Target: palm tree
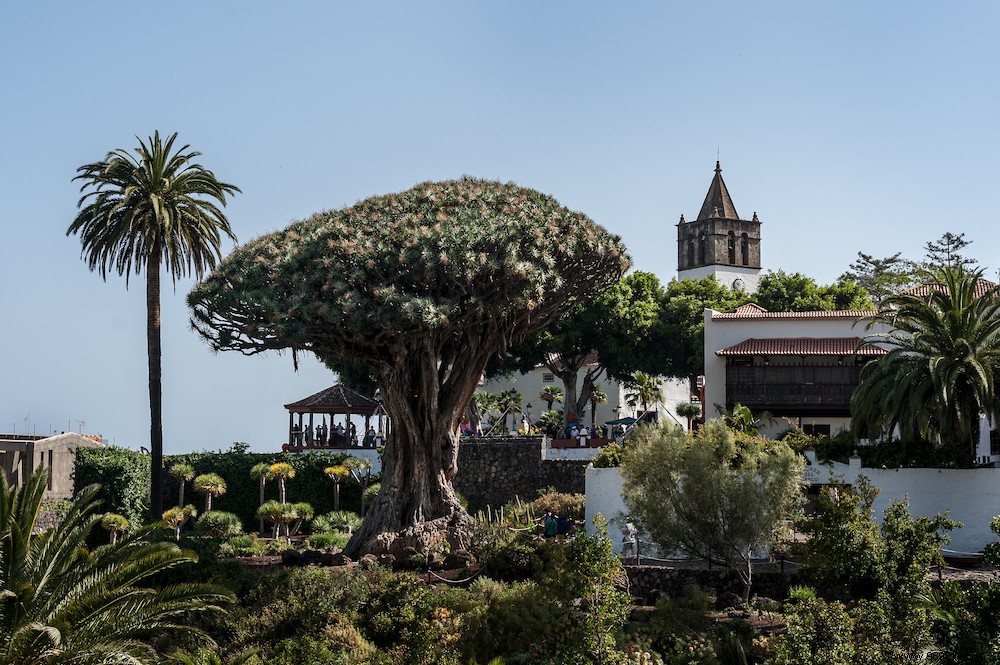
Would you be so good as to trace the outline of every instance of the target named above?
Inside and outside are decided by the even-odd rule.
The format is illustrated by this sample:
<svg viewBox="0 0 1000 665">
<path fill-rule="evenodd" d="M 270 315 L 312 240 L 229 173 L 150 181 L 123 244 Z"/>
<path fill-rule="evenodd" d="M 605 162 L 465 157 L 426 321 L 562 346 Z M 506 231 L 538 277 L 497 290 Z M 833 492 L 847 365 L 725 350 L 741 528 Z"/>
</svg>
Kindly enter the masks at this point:
<svg viewBox="0 0 1000 665">
<path fill-rule="evenodd" d="M 213 498 L 225 494 L 227 490 L 227 485 L 224 479 L 217 474 L 213 473 L 199 475 L 194 480 L 194 490 L 200 494 L 204 494 L 206 499 L 205 512 L 210 512 L 212 509 L 212 502 Z"/>
<path fill-rule="evenodd" d="M 91 270 L 98 270 L 104 280 L 110 271 L 125 276 L 127 288 L 130 274 L 146 272 L 147 345 L 151 423 L 150 434 L 151 464 L 151 519 L 159 520 L 163 505 L 163 454 L 160 320 L 160 264 L 165 264 L 172 280 L 190 275 L 198 279 L 214 267 L 220 255 L 222 235 L 236 240 L 225 215 L 217 203 L 224 207 L 227 197 L 240 191 L 236 186 L 218 181 L 213 173 L 193 161 L 200 153 L 190 150 L 188 144 L 174 151 L 175 133 L 163 142 L 157 132 L 131 152 L 121 148 L 109 153 L 104 160 L 79 167 L 75 180 L 82 180 L 79 210 L 66 235 L 80 234 L 82 254 Z"/>
<path fill-rule="evenodd" d="M 271 465 L 270 469 L 272 477 L 277 479 L 279 484 L 279 496 L 281 505 L 286 503 L 286 480 L 293 478 L 295 475 L 295 469 L 290 463 L 280 462 Z"/>
<path fill-rule="evenodd" d="M 181 530 L 184 525 L 192 518 L 197 517 L 197 509 L 191 505 L 182 507 L 176 506 L 165 511 L 161 517 L 164 522 L 174 530 L 175 541 L 179 541 Z"/>
<path fill-rule="evenodd" d="M 168 473 L 173 477 L 179 481 L 179 486 L 178 505 L 182 506 L 185 505 L 185 493 L 186 483 L 192 480 L 195 475 L 195 471 L 192 465 L 184 463 L 179 463 L 170 467 Z"/>
<path fill-rule="evenodd" d="M 702 407 L 700 403 L 692 402 L 687 402 L 683 403 L 679 403 L 676 408 L 676 411 L 678 415 L 687 419 L 688 431 L 693 431 L 693 418 L 699 418 L 702 414 Z"/>
<path fill-rule="evenodd" d="M 593 387 L 589 400 L 591 407 L 591 428 L 596 427 L 596 409 L 598 404 L 603 404 L 608 402 L 608 396 L 600 385 Z"/>
<path fill-rule="evenodd" d="M 626 401 L 630 407 L 635 408 L 637 404 L 641 404 L 643 414 L 648 413 L 649 405 L 657 403 L 661 397 L 661 389 L 662 381 L 657 377 L 646 374 L 638 371 L 629 385 L 632 391 L 626 394 Z"/>
<path fill-rule="evenodd" d="M 324 473 L 335 483 L 334 494 L 334 511 L 339 511 L 340 499 L 340 484 L 343 479 L 351 475 L 351 471 L 345 464 L 340 464 L 325 468 Z"/>
<path fill-rule="evenodd" d="M 521 394 L 515 389 L 511 388 L 503 391 L 499 394 L 500 407 L 503 411 L 503 423 L 506 430 L 507 414 L 510 413 L 513 427 L 515 420 L 514 414 L 521 411 Z M 511 430 L 507 429 L 508 433 Z"/>
<path fill-rule="evenodd" d="M 563 390 L 557 386 L 545 386 L 541 391 L 538 398 L 546 402 L 546 410 L 551 412 L 554 401 L 562 403 L 563 397 Z"/>
<path fill-rule="evenodd" d="M 109 532 L 110 538 L 110 543 L 113 545 L 117 543 L 118 534 L 127 531 L 129 527 L 129 523 L 126 517 L 119 514 L 109 512 L 104 514 L 101 518 L 101 525 L 105 530 Z"/>
<path fill-rule="evenodd" d="M 272 479 L 273 475 L 271 472 L 271 465 L 263 462 L 254 465 L 250 470 L 250 477 L 259 481 L 259 506 L 264 504 L 265 500 L 265 489 L 267 480 Z M 264 518 L 260 516 L 259 533 L 264 534 Z"/>
<path fill-rule="evenodd" d="M 852 424 L 857 434 L 872 437 L 889 434 L 897 429 L 904 440 L 926 440 L 937 446 L 951 448 L 956 465 L 964 467 L 973 464 L 979 439 L 981 418 L 985 416 L 990 424 L 1000 419 L 1000 401 L 996 399 L 1000 369 L 1000 295 L 995 285 L 984 283 L 981 270 L 969 271 L 959 267 L 945 267 L 929 274 L 933 280 L 915 289 L 884 299 L 868 327 L 880 324 L 889 325 L 889 332 L 867 335 L 864 341 L 886 345 L 890 353 L 863 367 L 860 385 L 851 398 Z"/>
<path fill-rule="evenodd" d="M 170 570 L 197 560 L 168 541 L 149 542 L 154 525 L 136 529 L 118 539 L 116 543 L 88 550 L 86 542 L 102 517 L 96 512 L 98 487 L 93 484 L 79 493 L 58 523 L 46 531 L 37 526 L 47 479 L 47 469 L 34 473 L 21 489 L 10 488 L 3 473 L 0 478 L 0 662 L 27 665 L 54 665 L 58 663 L 122 663 L 149 664 L 163 662 L 151 643 L 170 631 L 210 641 L 200 627 L 209 623 L 192 619 L 192 613 L 217 613 L 233 599 L 230 593 L 209 585 L 187 583 L 160 587 Z"/>
</svg>

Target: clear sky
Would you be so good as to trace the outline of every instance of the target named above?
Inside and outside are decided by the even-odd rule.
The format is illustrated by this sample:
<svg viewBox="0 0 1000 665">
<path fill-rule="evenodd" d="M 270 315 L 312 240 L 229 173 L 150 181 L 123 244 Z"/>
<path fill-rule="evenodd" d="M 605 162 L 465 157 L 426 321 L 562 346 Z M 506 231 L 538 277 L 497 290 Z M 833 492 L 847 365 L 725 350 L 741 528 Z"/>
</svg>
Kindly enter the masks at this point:
<svg viewBox="0 0 1000 665">
<path fill-rule="evenodd" d="M 923 244 L 950 230 L 974 241 L 969 253 L 996 277 L 999 232 L 993 203 L 998 189 L 998 4 L 994 2 L 397 2 L 179 2 L 6 3 L 0 11 L 0 231 L 0 432 L 84 430 L 133 449 L 149 443 L 144 281 L 102 280 L 81 261 L 79 239 L 65 235 L 80 196 L 74 170 L 159 129 L 202 151 L 201 163 L 243 190 L 227 208 L 233 228 L 242 242 L 317 212 L 430 180 L 470 175 L 516 182 L 552 195 L 622 236 L 637 267 L 669 280 L 676 272 L 675 225 L 680 215 L 696 217 L 719 155 L 736 208 L 744 219 L 759 213 L 764 268 L 803 272 L 827 284 L 845 270 L 859 252 L 920 258 Z M 185 301 L 190 279 L 162 293 L 165 452 L 226 448 L 238 439 L 261 451 L 276 450 L 285 438 L 287 415 L 282 406 L 333 384 L 334 376 L 310 359 L 295 374 L 290 356 L 215 355 L 190 331 Z"/>
</svg>

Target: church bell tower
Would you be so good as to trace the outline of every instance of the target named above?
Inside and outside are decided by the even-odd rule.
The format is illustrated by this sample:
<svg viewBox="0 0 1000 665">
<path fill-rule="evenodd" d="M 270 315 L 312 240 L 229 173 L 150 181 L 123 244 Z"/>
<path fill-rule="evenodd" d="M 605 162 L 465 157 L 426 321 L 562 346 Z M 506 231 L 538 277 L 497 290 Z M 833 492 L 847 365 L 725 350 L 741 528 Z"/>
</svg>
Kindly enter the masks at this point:
<svg viewBox="0 0 1000 665">
<path fill-rule="evenodd" d="M 760 246 L 760 222 L 755 211 L 751 220 L 740 219 L 722 177 L 722 168 L 717 160 L 714 177 L 697 218 L 687 222 L 682 214 L 677 225 L 678 261 L 678 278 L 699 279 L 713 274 L 718 282 L 732 289 L 753 292 L 757 289 L 761 269 Z"/>
</svg>

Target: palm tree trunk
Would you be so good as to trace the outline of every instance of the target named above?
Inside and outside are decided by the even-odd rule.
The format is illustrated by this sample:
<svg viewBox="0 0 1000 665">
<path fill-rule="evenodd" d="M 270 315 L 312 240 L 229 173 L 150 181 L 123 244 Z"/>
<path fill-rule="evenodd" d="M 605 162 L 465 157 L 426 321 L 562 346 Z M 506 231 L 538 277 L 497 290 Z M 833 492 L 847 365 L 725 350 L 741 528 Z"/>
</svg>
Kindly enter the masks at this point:
<svg viewBox="0 0 1000 665">
<path fill-rule="evenodd" d="M 186 480 L 182 479 L 180 480 L 179 495 L 179 500 L 178 505 L 183 508 L 184 505 L 184 500 Z"/>
<path fill-rule="evenodd" d="M 147 340 L 150 412 L 151 418 L 150 441 L 151 458 L 150 513 L 151 521 L 159 521 L 163 512 L 163 446 L 162 423 L 162 379 L 160 323 L 160 266 L 162 247 L 158 237 L 150 249 L 146 265 L 147 279 L 146 303 L 147 307 Z"/>
</svg>

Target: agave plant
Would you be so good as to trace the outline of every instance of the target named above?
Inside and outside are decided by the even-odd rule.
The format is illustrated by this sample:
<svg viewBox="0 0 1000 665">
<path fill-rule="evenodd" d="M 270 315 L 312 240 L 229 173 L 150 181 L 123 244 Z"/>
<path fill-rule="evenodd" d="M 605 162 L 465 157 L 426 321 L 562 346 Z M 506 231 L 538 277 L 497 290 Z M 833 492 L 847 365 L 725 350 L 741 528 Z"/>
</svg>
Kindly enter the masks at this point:
<svg viewBox="0 0 1000 665">
<path fill-rule="evenodd" d="M 84 489 L 58 524 L 43 532 L 37 530 L 37 522 L 47 481 L 48 470 L 42 469 L 31 476 L 22 488 L 11 488 L 0 473 L 0 662 L 31 665 L 128 663 L 138 665 L 162 662 L 151 642 L 166 632 L 176 631 L 212 642 L 190 617 L 191 612 L 220 612 L 233 598 L 226 591 L 209 585 L 181 584 L 159 587 L 155 580 L 164 578 L 161 573 L 197 559 L 168 541 L 148 542 L 149 534 L 160 525 L 151 525 L 123 534 L 116 543 L 89 550 L 85 542 L 101 521 L 95 484 Z"/>
</svg>

